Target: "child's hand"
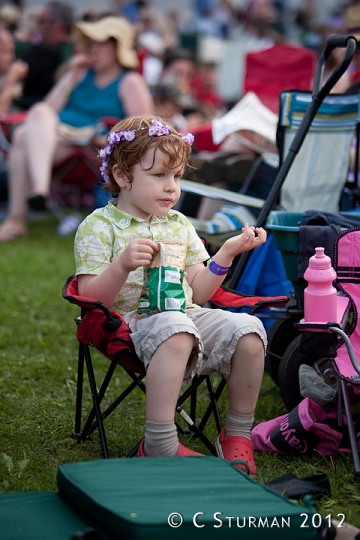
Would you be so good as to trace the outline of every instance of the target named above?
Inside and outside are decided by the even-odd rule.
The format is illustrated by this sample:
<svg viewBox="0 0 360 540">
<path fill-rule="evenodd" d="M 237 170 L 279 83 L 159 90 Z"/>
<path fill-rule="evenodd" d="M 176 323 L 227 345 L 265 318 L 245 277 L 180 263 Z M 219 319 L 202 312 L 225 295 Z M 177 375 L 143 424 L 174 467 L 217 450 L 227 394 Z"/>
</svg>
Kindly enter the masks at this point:
<svg viewBox="0 0 360 540">
<path fill-rule="evenodd" d="M 154 252 L 159 250 L 158 244 L 149 239 L 145 238 L 137 238 L 132 240 L 118 258 L 118 263 L 122 266 L 123 270 L 129 272 L 134 270 L 141 266 L 148 267 L 152 259 Z"/>
<path fill-rule="evenodd" d="M 266 241 L 267 235 L 266 231 L 262 228 L 256 228 L 247 224 L 245 224 L 242 230 L 243 232 L 239 235 L 230 238 L 222 245 L 221 251 L 232 259 L 237 255 L 244 252 L 248 251 L 261 245 Z"/>
</svg>

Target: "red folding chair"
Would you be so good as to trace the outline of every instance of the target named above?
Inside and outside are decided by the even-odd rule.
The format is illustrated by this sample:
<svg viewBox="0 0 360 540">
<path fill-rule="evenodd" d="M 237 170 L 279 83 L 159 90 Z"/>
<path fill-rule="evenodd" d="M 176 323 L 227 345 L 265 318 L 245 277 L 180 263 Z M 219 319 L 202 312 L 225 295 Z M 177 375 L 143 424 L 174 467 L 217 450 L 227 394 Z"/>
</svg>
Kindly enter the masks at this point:
<svg viewBox="0 0 360 540">
<path fill-rule="evenodd" d="M 101 162 L 97 155 L 97 149 L 90 145 L 82 146 L 73 146 L 73 151 L 70 156 L 54 166 L 52 176 L 52 207 L 55 213 L 60 219 L 64 217 L 69 208 L 79 210 L 94 207 L 94 190 L 101 178 L 100 173 L 100 168 Z M 119 120 L 114 117 L 103 117 L 101 122 L 106 132 L 110 130 Z"/>
<path fill-rule="evenodd" d="M 74 436 L 79 442 L 88 439 L 96 429 L 99 433 L 101 446 L 104 459 L 109 457 L 104 421 L 126 398 L 136 387 L 145 393 L 146 389 L 143 380 L 146 374 L 142 363 L 136 355 L 131 340 L 131 333 L 122 316 L 95 299 L 79 296 L 77 278 L 72 275 L 64 284 L 62 292 L 63 298 L 81 308 L 81 316 L 75 319 L 77 326 L 77 338 L 79 342 L 78 361 L 78 370 Z M 221 379 L 215 389 L 211 375 L 199 375 L 194 378 L 192 382 L 179 398 L 176 411 L 188 426 L 185 430 L 177 423 L 179 434 L 190 434 L 199 438 L 210 452 L 216 456 L 215 447 L 204 434 L 204 430 L 211 416 L 213 416 L 218 434 L 223 428 L 217 404 L 225 385 L 225 381 Z M 239 309 L 247 308 L 252 313 L 258 309 L 287 302 L 289 297 L 255 297 L 242 295 L 221 287 L 211 299 L 213 307 Z M 131 379 L 129 386 L 115 398 L 107 408 L 103 411 L 102 403 L 117 367 L 121 368 Z M 95 376 L 94 361 L 91 352 L 92 345 L 111 361 L 99 387 Z M 197 390 L 204 381 L 207 386 L 209 403 L 200 421 L 196 423 L 197 410 Z M 87 372 L 92 400 L 92 407 L 83 423 L 83 392 L 85 367 Z M 135 456 L 140 442 L 128 452 L 128 457 Z M 184 411 L 183 404 L 189 400 L 189 412 Z"/>
<path fill-rule="evenodd" d="M 317 58 L 315 53 L 303 47 L 281 44 L 277 44 L 267 49 L 260 51 L 247 53 L 245 60 L 245 72 L 243 94 L 252 91 L 257 95 L 264 105 L 277 114 L 279 111 L 279 95 L 281 91 L 293 89 L 302 90 L 311 90 L 316 67 Z"/>
<path fill-rule="evenodd" d="M 51 189 L 52 199 L 51 206 L 55 213 L 60 218 L 69 211 L 69 209 L 81 210 L 85 208 L 92 208 L 94 205 L 94 189 L 100 179 L 100 163 L 95 149 L 88 146 L 75 146 L 71 155 L 53 167 L 52 178 L 52 185 Z"/>
</svg>

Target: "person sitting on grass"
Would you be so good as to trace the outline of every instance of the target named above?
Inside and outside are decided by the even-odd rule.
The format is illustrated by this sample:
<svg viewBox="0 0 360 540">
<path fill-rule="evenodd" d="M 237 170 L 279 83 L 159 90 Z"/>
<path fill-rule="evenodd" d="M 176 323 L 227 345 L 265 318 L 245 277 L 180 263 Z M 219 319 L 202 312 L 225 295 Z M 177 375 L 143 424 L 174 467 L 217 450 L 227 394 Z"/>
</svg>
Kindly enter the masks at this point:
<svg viewBox="0 0 360 540">
<path fill-rule="evenodd" d="M 227 381 L 229 401 L 226 426 L 217 438 L 216 447 L 219 456 L 230 461 L 243 460 L 242 469 L 255 476 L 256 470 L 250 433 L 263 374 L 266 335 L 262 322 L 252 315 L 202 307 L 222 283 L 235 256 L 266 242 L 266 230 L 245 224 L 242 233 L 227 240 L 206 266 L 209 256 L 194 228 L 183 214 L 172 209 L 180 197 L 180 184 L 191 152 L 192 134 L 181 135 L 162 118 L 143 115 L 128 118 L 117 123 L 109 133 L 107 145 L 100 152 L 103 162 L 101 168 L 105 189 L 117 197 L 117 201 L 110 201 L 106 207 L 97 209 L 80 224 L 75 239 L 75 260 L 79 294 L 97 299 L 121 314 L 129 326 L 136 353 L 143 362 L 147 373 L 146 419 L 145 436 L 139 447 L 139 456 L 181 456 L 200 455 L 179 443 L 174 418 L 176 405 L 182 384 L 188 383 L 195 374 L 208 374 L 216 371 Z M 182 284 L 186 305 L 184 309 L 164 310 L 140 314 L 139 301 L 142 296 L 148 267 L 166 241 L 178 243 L 184 247 L 184 263 L 185 271 Z"/>
</svg>

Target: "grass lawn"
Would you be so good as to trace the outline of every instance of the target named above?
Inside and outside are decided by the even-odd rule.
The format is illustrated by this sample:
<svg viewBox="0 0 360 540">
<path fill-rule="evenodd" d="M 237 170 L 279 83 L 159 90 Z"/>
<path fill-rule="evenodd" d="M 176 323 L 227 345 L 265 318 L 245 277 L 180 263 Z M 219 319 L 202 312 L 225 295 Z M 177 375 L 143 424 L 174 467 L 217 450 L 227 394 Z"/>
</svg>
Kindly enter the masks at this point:
<svg viewBox="0 0 360 540">
<path fill-rule="evenodd" d="M 51 217 L 30 223 L 30 237 L 12 243 L 0 244 L 1 307 L 0 312 L 0 445 L 0 492 L 25 491 L 56 491 L 56 472 L 59 464 L 102 458 L 97 433 L 89 441 L 79 444 L 71 438 L 75 405 L 77 345 L 73 318 L 78 315 L 78 309 L 62 299 L 61 290 L 66 278 L 74 272 L 73 257 L 73 239 L 56 236 L 56 221 Z M 318 511 L 324 516 L 331 514 L 336 520 L 338 514 L 344 514 L 347 522 L 360 527 L 360 501 L 359 482 L 354 480 L 351 456 L 340 455 L 335 457 L 316 456 L 309 458 L 282 457 L 274 454 L 257 454 L 258 481 L 268 481 L 287 472 L 302 476 L 325 472 L 330 476 L 332 495 L 317 502 Z M 108 440 L 111 457 L 123 457 L 142 436 L 144 427 L 144 397 L 140 391 L 135 393 L 107 421 Z M 286 412 L 277 388 L 266 373 L 256 414 L 256 422 L 268 420 Z M 114 384 L 119 390 L 127 385 L 126 375 L 120 369 Z M 198 440 L 189 444 L 196 450 L 204 453 L 204 448 Z M 97 363 L 101 371 L 107 364 L 107 360 L 97 355 Z M 215 427 L 209 424 L 206 435 L 215 439 Z M 222 415 L 226 410 L 226 394 L 221 399 Z M 206 403 L 206 391 L 199 397 L 200 407 Z"/>
</svg>

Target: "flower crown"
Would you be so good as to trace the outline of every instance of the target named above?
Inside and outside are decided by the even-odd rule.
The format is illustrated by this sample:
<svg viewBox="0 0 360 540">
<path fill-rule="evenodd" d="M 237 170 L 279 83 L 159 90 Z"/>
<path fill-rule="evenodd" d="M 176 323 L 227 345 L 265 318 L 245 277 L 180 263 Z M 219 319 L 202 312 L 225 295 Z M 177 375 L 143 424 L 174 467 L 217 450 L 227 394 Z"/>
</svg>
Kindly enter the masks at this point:
<svg viewBox="0 0 360 540">
<path fill-rule="evenodd" d="M 148 128 L 142 127 L 142 128 L 131 130 L 124 130 L 116 132 L 110 132 L 108 139 L 108 143 L 104 148 L 99 151 L 99 155 L 102 160 L 102 164 L 100 168 L 101 175 L 105 182 L 109 181 L 108 168 L 111 155 L 115 146 L 122 141 L 133 141 L 135 138 L 135 131 L 141 131 Z M 148 134 L 150 137 L 167 135 L 174 133 L 171 128 L 163 124 L 154 118 L 152 124 L 148 129 Z M 191 145 L 194 143 L 194 137 L 190 132 L 186 135 L 180 135 L 181 139 Z"/>
</svg>

